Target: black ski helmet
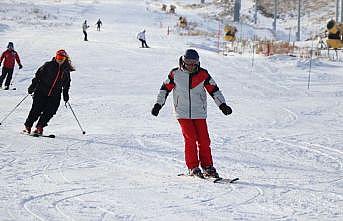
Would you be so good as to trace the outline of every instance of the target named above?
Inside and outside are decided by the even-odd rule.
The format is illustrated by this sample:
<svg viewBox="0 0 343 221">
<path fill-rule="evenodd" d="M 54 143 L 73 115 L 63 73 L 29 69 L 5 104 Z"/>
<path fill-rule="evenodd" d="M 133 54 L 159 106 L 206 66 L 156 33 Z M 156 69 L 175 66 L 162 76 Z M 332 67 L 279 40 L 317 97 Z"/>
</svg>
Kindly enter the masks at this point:
<svg viewBox="0 0 343 221">
<path fill-rule="evenodd" d="M 187 59 L 200 61 L 199 60 L 199 55 L 196 50 L 192 49 L 187 49 L 183 57 L 183 59 Z"/>
<path fill-rule="evenodd" d="M 7 48 L 9 48 L 14 49 L 14 45 L 13 42 L 9 42 L 7 46 Z"/>
<path fill-rule="evenodd" d="M 196 65 L 193 71 L 191 72 L 195 72 L 199 70 L 200 66 L 199 55 L 196 50 L 192 49 L 188 49 L 184 52 L 186 53 L 182 56 L 180 56 L 179 63 L 180 68 L 185 69 L 185 62 L 189 63 L 190 62 L 185 60 L 192 60 L 193 62 L 196 61 Z"/>
</svg>

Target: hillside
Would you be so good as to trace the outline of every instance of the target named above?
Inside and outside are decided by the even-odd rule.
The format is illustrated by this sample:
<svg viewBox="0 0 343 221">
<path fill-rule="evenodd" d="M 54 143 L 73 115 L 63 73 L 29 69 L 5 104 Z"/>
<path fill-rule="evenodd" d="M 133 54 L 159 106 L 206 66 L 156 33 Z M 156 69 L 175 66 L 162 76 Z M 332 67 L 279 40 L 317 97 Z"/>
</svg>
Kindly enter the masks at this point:
<svg viewBox="0 0 343 221">
<path fill-rule="evenodd" d="M 335 1 L 319 0 L 303 0 L 301 7 L 301 14 L 302 18 L 301 20 L 306 22 L 305 26 L 312 26 L 307 28 L 315 32 L 321 32 L 325 30 L 327 21 L 335 17 Z M 298 13 L 298 0 L 290 0 L 286 1 L 278 1 L 279 3 L 278 10 L 280 22 L 281 24 L 286 23 L 290 19 L 292 20 L 297 19 Z M 263 15 L 269 17 L 273 17 L 274 11 L 274 0 L 258 0 L 258 8 Z M 308 35 L 304 37 L 309 37 Z"/>
<path fill-rule="evenodd" d="M 325 31 L 327 21 L 335 17 L 335 1 L 330 2 L 323 0 L 304 0 L 302 5 L 301 14 L 301 27 L 302 39 L 307 39 L 317 34 Z M 257 1 L 258 14 L 257 21 L 257 25 L 254 24 L 255 2 L 254 0 L 247 0 L 241 2 L 241 21 L 256 28 L 267 28 L 272 29 L 273 16 L 274 12 L 274 0 L 261 0 Z M 175 1 L 176 5 L 195 9 L 202 8 L 207 10 L 202 14 L 216 20 L 221 20 L 227 23 L 233 21 L 233 12 L 235 0 L 209 0 L 204 4 L 199 4 L 199 1 L 193 1 L 197 3 L 186 3 L 184 5 L 178 1 Z M 279 32 L 284 32 L 284 35 L 288 35 L 289 29 L 291 29 L 294 35 L 297 28 L 298 0 L 290 0 L 288 1 L 279 1 L 277 27 Z"/>
</svg>

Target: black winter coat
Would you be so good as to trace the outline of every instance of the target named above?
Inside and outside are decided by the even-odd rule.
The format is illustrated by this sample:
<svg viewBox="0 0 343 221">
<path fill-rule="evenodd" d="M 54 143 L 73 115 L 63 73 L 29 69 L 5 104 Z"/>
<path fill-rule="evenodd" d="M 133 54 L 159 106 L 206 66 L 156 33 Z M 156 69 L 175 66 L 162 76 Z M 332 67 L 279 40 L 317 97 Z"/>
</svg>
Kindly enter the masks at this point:
<svg viewBox="0 0 343 221">
<path fill-rule="evenodd" d="M 56 96 L 60 97 L 63 89 L 63 94 L 67 96 L 70 86 L 71 79 L 70 77 L 70 73 L 73 69 L 67 59 L 61 66 L 55 61 L 55 57 L 51 61 L 47 62 L 42 66 L 37 71 L 28 90 L 40 95 L 45 96 Z"/>
</svg>

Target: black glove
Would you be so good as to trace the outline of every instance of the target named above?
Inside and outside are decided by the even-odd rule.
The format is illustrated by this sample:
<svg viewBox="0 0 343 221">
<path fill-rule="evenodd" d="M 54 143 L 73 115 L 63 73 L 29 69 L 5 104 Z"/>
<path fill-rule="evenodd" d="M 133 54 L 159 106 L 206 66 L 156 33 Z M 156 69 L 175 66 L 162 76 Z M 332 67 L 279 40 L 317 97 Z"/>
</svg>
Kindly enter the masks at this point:
<svg viewBox="0 0 343 221">
<path fill-rule="evenodd" d="M 34 88 L 31 84 L 28 88 L 28 94 L 32 94 L 35 90 L 35 86 Z"/>
<path fill-rule="evenodd" d="M 19 64 L 19 69 L 22 69 L 23 68 L 22 64 Z"/>
<path fill-rule="evenodd" d="M 156 103 L 152 109 L 151 112 L 152 115 L 157 116 L 158 115 L 160 110 L 162 107 L 160 104 Z"/>
<path fill-rule="evenodd" d="M 230 115 L 232 113 L 232 109 L 227 105 L 225 104 L 227 103 L 222 103 L 219 107 L 221 111 L 222 111 L 224 115 Z"/>
<path fill-rule="evenodd" d="M 63 100 L 66 102 L 70 101 L 69 100 L 69 96 L 68 92 L 63 92 Z"/>
</svg>

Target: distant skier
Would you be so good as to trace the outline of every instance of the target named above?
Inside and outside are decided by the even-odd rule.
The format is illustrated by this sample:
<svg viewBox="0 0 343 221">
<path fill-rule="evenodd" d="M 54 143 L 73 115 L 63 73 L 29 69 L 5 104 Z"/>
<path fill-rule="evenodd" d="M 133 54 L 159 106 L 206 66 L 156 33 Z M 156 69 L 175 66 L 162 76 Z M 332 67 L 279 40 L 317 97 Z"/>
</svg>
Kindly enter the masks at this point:
<svg viewBox="0 0 343 221">
<path fill-rule="evenodd" d="M 141 40 L 142 46 L 142 48 L 149 48 L 149 47 L 146 42 L 146 38 L 145 36 L 146 30 L 142 30 L 144 31 L 138 33 L 137 36 L 137 38 L 140 42 Z"/>
<path fill-rule="evenodd" d="M 99 19 L 101 18 L 99 18 L 96 24 L 97 26 L 97 31 L 100 31 L 100 27 L 102 26 L 102 21 Z"/>
<path fill-rule="evenodd" d="M 33 101 L 31 109 L 25 123 L 24 122 L 25 127 L 24 132 L 31 133 L 31 129 L 34 122 L 38 120 L 35 131 L 33 133 L 37 135 L 42 135 L 43 129 L 49 121 L 57 111 L 60 104 L 61 94 L 63 94 L 63 99 L 66 103 L 69 99 L 69 91 L 71 78 L 70 77 L 70 72 L 75 70 L 72 66 L 70 62 L 69 57 L 65 50 L 58 50 L 52 60 L 47 62 L 37 70 L 35 76 L 32 80 L 31 84 L 28 88 L 28 93 L 31 94 L 33 93 Z"/>
<path fill-rule="evenodd" d="M 319 49 L 325 49 L 326 48 L 326 44 L 324 42 L 322 37 L 320 35 L 318 38 Z"/>
<path fill-rule="evenodd" d="M 167 78 L 162 85 L 155 104 L 151 112 L 153 116 L 157 116 L 160 110 L 165 103 L 168 95 L 173 89 L 173 95 L 174 109 L 176 116 L 181 128 L 185 143 L 185 158 L 186 164 L 189 170 L 189 175 L 201 177 L 220 177 L 213 166 L 213 162 L 211 152 L 209 135 L 206 121 L 207 111 L 206 91 L 211 95 L 217 105 L 224 114 L 228 115 L 232 113 L 231 108 L 225 103 L 225 99 L 215 82 L 206 70 L 200 67 L 199 57 L 198 52 L 192 49 L 188 49 L 185 53 L 179 60 L 179 67 L 172 69 Z M 199 167 L 200 165 L 203 169 L 203 173 Z"/>
<path fill-rule="evenodd" d="M 87 34 L 87 30 L 89 27 L 88 23 L 87 25 L 87 20 L 85 20 L 82 26 L 84 37 L 84 41 L 88 41 Z"/>
<path fill-rule="evenodd" d="M 20 69 L 23 67 L 20 61 L 20 59 L 18 53 L 14 50 L 14 46 L 13 42 L 9 42 L 7 48 L 7 50 L 2 53 L 0 60 L 0 67 L 2 62 L 4 59 L 4 62 L 2 70 L 2 74 L 0 77 L 0 87 L 1 89 L 4 79 L 6 78 L 4 90 L 8 90 L 11 82 L 14 68 L 15 62 L 16 61 Z"/>
</svg>

